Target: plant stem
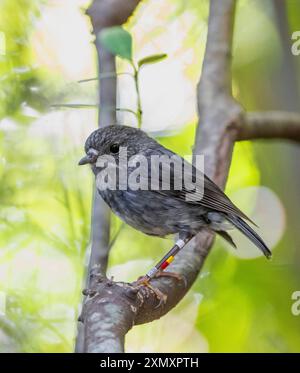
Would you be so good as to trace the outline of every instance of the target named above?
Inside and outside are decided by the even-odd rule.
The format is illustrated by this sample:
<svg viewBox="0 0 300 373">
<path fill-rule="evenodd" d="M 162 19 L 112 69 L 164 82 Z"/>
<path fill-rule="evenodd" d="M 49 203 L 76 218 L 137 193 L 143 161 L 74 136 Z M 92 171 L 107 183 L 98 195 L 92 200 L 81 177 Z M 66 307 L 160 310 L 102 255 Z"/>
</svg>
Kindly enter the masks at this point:
<svg viewBox="0 0 300 373">
<path fill-rule="evenodd" d="M 139 85 L 139 72 L 138 67 L 137 69 L 133 63 L 132 64 L 134 71 L 134 79 L 136 91 L 137 97 L 137 111 L 136 115 L 138 123 L 138 128 L 141 128 L 142 122 L 142 114 L 141 101 Z"/>
</svg>

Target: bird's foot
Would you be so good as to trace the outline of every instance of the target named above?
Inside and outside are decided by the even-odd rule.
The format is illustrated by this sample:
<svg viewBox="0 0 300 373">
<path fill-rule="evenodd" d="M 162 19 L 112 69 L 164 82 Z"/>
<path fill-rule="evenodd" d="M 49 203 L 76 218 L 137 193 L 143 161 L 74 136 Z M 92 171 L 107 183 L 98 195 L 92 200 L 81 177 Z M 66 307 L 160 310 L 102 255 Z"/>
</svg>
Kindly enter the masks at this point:
<svg viewBox="0 0 300 373">
<path fill-rule="evenodd" d="M 151 279 L 147 276 L 143 276 L 139 278 L 137 278 L 139 279 L 132 284 L 138 287 L 145 287 L 151 290 L 156 296 L 159 301 L 159 304 L 154 308 L 159 308 L 161 305 L 166 303 L 167 299 L 167 295 L 166 295 L 161 291 L 157 288 L 151 285 L 150 282 Z"/>
<path fill-rule="evenodd" d="M 179 273 L 167 271 L 160 270 L 155 274 L 155 278 L 164 277 L 168 277 L 173 278 L 179 281 L 184 283 L 184 287 L 187 287 L 187 281 L 184 275 L 183 275 Z"/>
</svg>

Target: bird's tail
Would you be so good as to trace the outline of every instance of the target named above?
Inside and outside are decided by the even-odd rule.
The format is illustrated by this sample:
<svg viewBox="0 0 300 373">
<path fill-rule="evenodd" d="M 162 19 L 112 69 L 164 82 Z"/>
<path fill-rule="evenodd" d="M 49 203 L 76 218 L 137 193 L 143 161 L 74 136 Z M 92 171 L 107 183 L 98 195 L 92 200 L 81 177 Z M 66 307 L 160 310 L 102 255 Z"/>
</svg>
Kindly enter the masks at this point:
<svg viewBox="0 0 300 373">
<path fill-rule="evenodd" d="M 226 216 L 226 217 L 228 221 L 229 221 L 240 231 L 247 237 L 262 251 L 265 256 L 269 259 L 271 258 L 272 254 L 271 252 L 262 239 L 243 219 L 237 216 L 229 215 Z"/>
</svg>

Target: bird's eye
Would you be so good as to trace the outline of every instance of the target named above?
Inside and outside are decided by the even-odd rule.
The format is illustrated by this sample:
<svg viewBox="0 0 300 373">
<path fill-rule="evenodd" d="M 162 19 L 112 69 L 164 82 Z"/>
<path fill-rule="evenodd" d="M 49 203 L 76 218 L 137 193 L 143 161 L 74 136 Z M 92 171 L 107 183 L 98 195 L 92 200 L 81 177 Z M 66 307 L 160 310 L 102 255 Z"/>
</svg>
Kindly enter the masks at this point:
<svg viewBox="0 0 300 373">
<path fill-rule="evenodd" d="M 113 144 L 110 146 L 110 152 L 114 154 L 117 154 L 119 151 L 119 144 L 115 144 L 117 143 Z"/>
</svg>

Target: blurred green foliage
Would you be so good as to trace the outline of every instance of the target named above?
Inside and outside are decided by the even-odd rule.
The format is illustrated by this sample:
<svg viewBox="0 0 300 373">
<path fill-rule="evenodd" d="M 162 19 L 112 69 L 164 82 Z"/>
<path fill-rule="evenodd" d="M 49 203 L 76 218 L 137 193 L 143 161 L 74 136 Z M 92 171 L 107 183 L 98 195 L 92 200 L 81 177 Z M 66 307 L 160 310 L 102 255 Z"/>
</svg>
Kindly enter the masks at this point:
<svg viewBox="0 0 300 373">
<path fill-rule="evenodd" d="M 0 19 L 0 30 L 4 33 L 5 37 L 6 53 L 0 56 L 0 79 L 1 83 L 0 90 L 0 118 L 9 115 L 15 115 L 20 112 L 20 107 L 24 99 L 35 107 L 40 107 L 42 98 L 40 94 L 36 94 L 32 87 L 39 85 L 39 79 L 35 70 L 30 48 L 28 46 L 30 34 L 32 30 L 34 19 L 39 16 L 40 10 L 41 0 L 24 0 L 18 1 L 2 0 L 0 6 L 1 6 Z"/>
<path fill-rule="evenodd" d="M 0 30 L 6 35 L 6 55 L 0 55 L 0 204 L 0 295 L 6 300 L 5 315 L 0 315 L 0 351 L 45 352 L 65 352 L 73 349 L 84 270 L 89 249 L 90 217 L 92 194 L 92 176 L 87 168 L 78 169 L 76 165 L 82 151 L 82 140 L 78 141 L 78 134 L 66 121 L 73 123 L 81 111 L 69 115 L 65 112 L 62 120 L 52 115 L 48 105 L 68 97 L 75 97 L 78 103 L 90 88 L 82 88 L 72 82 L 60 82 L 60 75 L 36 67 L 31 42 L 31 34 L 34 30 L 35 22 L 42 14 L 46 1 L 4 0 L 0 4 Z M 189 295 L 197 297 L 198 303 L 186 305 L 185 301 L 170 313 L 178 325 L 182 323 L 187 331 L 186 338 L 196 342 L 195 334 L 201 337 L 202 345 L 188 344 L 187 351 L 225 351 L 294 352 L 300 349 L 300 318 L 291 314 L 292 293 L 299 289 L 299 263 L 298 228 L 294 221 L 299 221 L 297 186 L 300 182 L 294 171 L 294 154 L 289 146 L 254 144 L 247 142 L 236 144 L 227 187 L 229 195 L 245 187 L 265 185 L 276 191 L 284 206 L 289 228 L 274 249 L 274 258 L 271 263 L 260 257 L 245 260 L 228 250 L 223 241 L 217 240 L 202 272 Z M 239 0 L 238 4 L 234 42 L 233 76 L 233 92 L 247 110 L 277 108 L 279 100 L 275 86 L 283 56 L 272 1 Z M 172 28 L 180 17 L 187 17 L 186 26 L 177 49 L 168 54 L 168 60 L 180 59 L 185 52 L 194 51 L 184 69 L 186 76 L 195 86 L 199 77 L 204 48 L 208 10 L 207 1 L 166 1 L 157 20 L 147 32 L 141 33 L 140 12 L 156 13 L 157 3 L 153 0 L 147 2 L 130 21 L 127 27 L 133 36 L 135 53 L 147 43 L 157 42 L 168 26 Z M 116 278 L 129 281 L 141 274 L 167 250 L 171 241 L 146 236 L 128 227 L 123 227 L 111 252 L 109 266 Z M 162 144 L 183 155 L 192 153 L 196 122 L 192 120 L 171 133 L 162 131 L 157 138 Z M 128 350 L 138 340 L 143 351 L 143 341 L 161 338 L 161 345 L 156 341 L 156 349 L 162 352 L 169 347 L 163 335 L 149 337 L 155 328 L 151 325 L 134 328 L 128 340 Z M 287 7 L 290 30 L 300 29 L 300 2 L 295 0 L 287 0 Z M 299 79 L 300 58 L 294 58 L 294 80 Z M 122 223 L 112 215 L 112 238 Z M 53 135 L 56 120 L 64 128 Z M 181 351 L 183 344 L 172 345 L 172 351 Z M 244 202 L 250 212 L 256 201 Z M 88 124 L 84 119 L 81 125 L 84 133 Z M 34 115 L 23 108 L 35 109 Z M 291 185 L 288 194 L 286 185 Z M 56 92 L 52 86 L 60 87 Z M 96 121 L 90 127 L 96 126 Z"/>
</svg>

